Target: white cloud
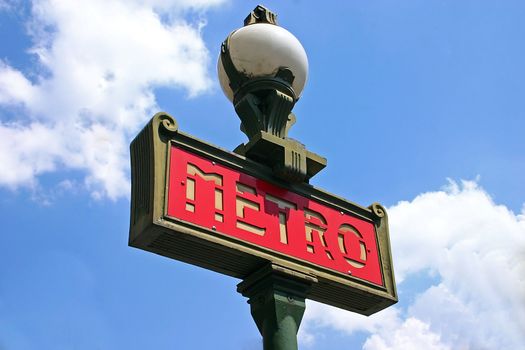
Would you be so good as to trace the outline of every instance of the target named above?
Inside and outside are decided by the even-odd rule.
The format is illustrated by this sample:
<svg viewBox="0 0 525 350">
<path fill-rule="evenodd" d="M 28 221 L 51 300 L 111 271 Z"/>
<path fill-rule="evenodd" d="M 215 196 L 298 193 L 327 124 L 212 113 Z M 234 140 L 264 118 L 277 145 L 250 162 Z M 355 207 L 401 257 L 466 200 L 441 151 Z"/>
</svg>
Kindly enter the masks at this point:
<svg viewBox="0 0 525 350">
<path fill-rule="evenodd" d="M 400 299 L 400 304 L 368 318 L 317 304 L 309 304 L 304 322 L 307 330 L 308 343 L 312 343 L 312 337 L 319 338 L 320 329 L 327 327 L 350 334 L 361 331 L 369 333 L 364 349 L 494 349 L 519 348 L 525 344 L 525 282 L 525 214 L 516 215 L 504 206 L 495 204 L 487 193 L 474 182 L 465 181 L 458 185 L 452 182 L 441 191 L 424 193 L 412 200 L 399 203 L 388 209 L 395 271 L 399 289 L 404 290 L 406 281 L 420 279 L 427 273 L 433 275 L 432 279 L 422 279 L 428 283 L 413 301 Z"/>
<path fill-rule="evenodd" d="M 0 164 L 2 164 L 0 172 L 0 183 L 14 187 L 20 182 L 32 185 L 36 175 L 54 170 L 56 166 L 56 159 L 61 152 L 61 145 L 59 140 L 55 137 L 55 133 L 41 124 L 37 123 L 33 123 L 26 126 L 15 124 L 0 125 Z M 45 153 L 40 149 L 45 145 Z"/>
<path fill-rule="evenodd" d="M 305 329 L 304 331 L 311 341 L 315 328 L 330 327 L 336 330 L 348 333 L 357 332 L 362 332 L 373 333 L 377 332 L 382 328 L 394 329 L 399 323 L 399 311 L 396 307 L 392 307 L 368 317 L 363 316 L 355 313 L 348 312 L 344 312 L 334 307 L 329 307 L 317 302 L 309 301 L 308 302 L 304 325 L 300 326 Z"/>
<path fill-rule="evenodd" d="M 21 104 L 31 104 L 35 94 L 35 90 L 30 81 L 25 78 L 23 74 L 0 61 L 0 105 Z"/>
<path fill-rule="evenodd" d="M 414 318 L 408 318 L 404 323 L 388 334 L 381 335 L 375 334 L 367 339 L 363 347 L 364 350 L 419 350 L 423 349 L 428 350 L 446 350 L 451 349 L 449 346 L 442 344 L 439 335 L 430 331 L 428 325 Z"/>
<path fill-rule="evenodd" d="M 10 166 L 0 166 L 0 184 L 12 188 L 31 186 L 38 182 L 38 175 L 60 169 L 80 170 L 86 172 L 85 184 L 95 197 L 106 196 L 114 198 L 128 195 L 128 143 L 141 126 L 157 109 L 153 88 L 164 86 L 176 86 L 187 91 L 188 96 L 194 96 L 210 89 L 211 81 L 208 73 L 209 53 L 201 37 L 203 21 L 199 19 L 189 22 L 183 18 L 187 11 L 201 11 L 224 0 L 178 1 L 139 1 L 95 0 L 80 2 L 74 1 L 37 0 L 32 3 L 32 14 L 27 26 L 34 44 L 30 52 L 37 57 L 38 66 L 23 69 L 26 74 L 0 61 L 0 104 L 14 115 L 14 120 L 0 122 L 0 160 L 5 160 Z"/>
</svg>

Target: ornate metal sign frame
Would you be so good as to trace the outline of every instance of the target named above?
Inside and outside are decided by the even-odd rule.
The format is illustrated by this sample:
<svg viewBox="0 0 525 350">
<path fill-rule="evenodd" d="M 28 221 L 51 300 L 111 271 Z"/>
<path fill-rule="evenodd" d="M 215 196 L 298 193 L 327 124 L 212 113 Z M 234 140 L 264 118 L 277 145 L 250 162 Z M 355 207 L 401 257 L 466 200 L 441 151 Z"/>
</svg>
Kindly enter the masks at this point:
<svg viewBox="0 0 525 350">
<path fill-rule="evenodd" d="M 269 264 L 276 270 L 282 270 L 289 274 L 308 276 L 313 283 L 306 297 L 320 302 L 369 316 L 397 302 L 397 294 L 394 279 L 386 210 L 376 202 L 367 208 L 358 205 L 304 183 L 293 184 L 277 178 L 270 168 L 239 155 L 216 147 L 180 131 L 175 120 L 166 113 L 157 113 L 131 144 L 132 193 L 129 245 L 141 249 L 239 278 L 244 279 Z M 375 230 L 378 256 L 382 282 L 380 286 L 352 275 L 310 263 L 292 256 L 233 237 L 219 234 L 212 228 L 199 225 L 168 215 L 169 165 L 171 147 L 175 147 L 233 170 L 263 180 L 268 183 L 314 201 L 350 216 L 373 224 Z"/>
</svg>

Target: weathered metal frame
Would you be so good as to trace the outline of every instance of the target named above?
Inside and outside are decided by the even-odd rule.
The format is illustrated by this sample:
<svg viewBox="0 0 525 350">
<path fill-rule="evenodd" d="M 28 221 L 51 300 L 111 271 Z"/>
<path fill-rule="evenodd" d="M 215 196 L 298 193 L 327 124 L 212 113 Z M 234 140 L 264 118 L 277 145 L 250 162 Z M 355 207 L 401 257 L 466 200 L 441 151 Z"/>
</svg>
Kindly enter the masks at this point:
<svg viewBox="0 0 525 350">
<path fill-rule="evenodd" d="M 224 150 L 179 131 L 176 121 L 166 113 L 157 113 L 131 143 L 132 194 L 129 245 L 161 255 L 243 279 L 271 263 L 299 273 L 312 276 L 317 282 L 313 283 L 308 293 L 307 298 L 369 316 L 397 302 L 397 294 L 395 285 L 388 230 L 388 221 L 385 209 L 376 203 L 367 208 L 358 205 L 307 184 L 292 184 L 278 179 L 269 168 L 235 153 Z M 375 227 L 381 268 L 384 286 L 378 286 L 363 280 L 312 264 L 235 238 L 220 234 L 208 228 L 198 226 L 167 215 L 167 202 L 169 151 L 171 144 L 233 169 L 261 179 L 353 216 L 372 222 Z"/>
</svg>

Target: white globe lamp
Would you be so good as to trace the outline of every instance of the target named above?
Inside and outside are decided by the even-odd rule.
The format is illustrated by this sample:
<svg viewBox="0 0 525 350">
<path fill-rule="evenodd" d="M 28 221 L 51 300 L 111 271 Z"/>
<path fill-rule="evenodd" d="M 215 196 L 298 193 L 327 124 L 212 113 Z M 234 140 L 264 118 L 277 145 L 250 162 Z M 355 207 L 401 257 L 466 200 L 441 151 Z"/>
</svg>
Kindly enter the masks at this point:
<svg viewBox="0 0 525 350">
<path fill-rule="evenodd" d="M 306 150 L 300 142 L 287 137 L 288 131 L 295 121 L 295 116 L 291 111 L 301 95 L 306 84 L 308 73 L 308 60 L 304 48 L 295 36 L 285 29 L 277 25 L 276 15 L 264 7 L 259 5 L 246 18 L 243 27 L 230 33 L 222 45 L 218 63 L 218 75 L 222 89 L 229 100 L 233 103 L 235 110 L 241 121 L 241 130 L 249 137 L 249 142 L 238 146 L 234 151 L 259 163 L 268 165 L 276 176 L 288 182 L 306 182 L 326 165 L 326 159 Z"/>
</svg>

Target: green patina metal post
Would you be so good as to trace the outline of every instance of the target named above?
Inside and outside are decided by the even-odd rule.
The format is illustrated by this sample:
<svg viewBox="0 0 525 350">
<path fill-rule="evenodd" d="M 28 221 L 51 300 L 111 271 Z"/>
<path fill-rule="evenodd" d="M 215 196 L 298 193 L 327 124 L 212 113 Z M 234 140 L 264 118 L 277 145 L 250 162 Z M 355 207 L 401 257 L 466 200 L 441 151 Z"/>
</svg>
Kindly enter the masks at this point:
<svg viewBox="0 0 525 350">
<path fill-rule="evenodd" d="M 248 297 L 252 315 L 263 338 L 263 350 L 298 350 L 297 334 L 305 309 L 305 298 L 312 284 L 318 281 L 312 276 L 292 271 L 285 268 L 270 264 L 247 278 L 238 285 L 237 289 L 243 296 Z"/>
</svg>

